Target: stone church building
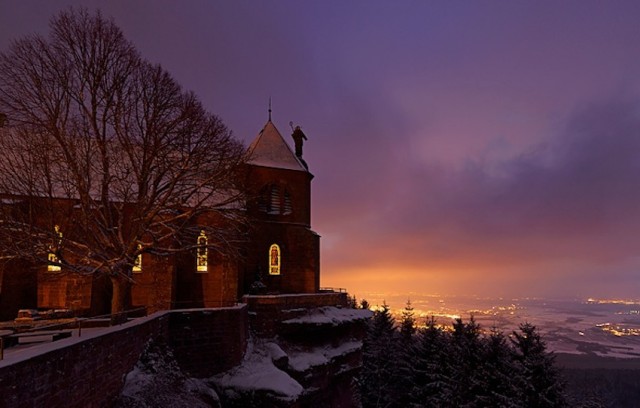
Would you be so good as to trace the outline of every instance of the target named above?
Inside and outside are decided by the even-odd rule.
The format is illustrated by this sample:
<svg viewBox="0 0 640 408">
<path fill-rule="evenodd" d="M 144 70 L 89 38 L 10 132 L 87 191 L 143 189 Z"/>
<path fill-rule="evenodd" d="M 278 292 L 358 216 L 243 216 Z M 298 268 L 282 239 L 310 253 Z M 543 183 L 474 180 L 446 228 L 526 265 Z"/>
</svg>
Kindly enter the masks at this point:
<svg viewBox="0 0 640 408">
<path fill-rule="evenodd" d="M 320 258 L 319 247 L 319 235 L 311 229 L 311 181 L 313 177 L 302 157 L 302 142 L 307 139 L 298 126 L 293 132 L 295 152 L 269 119 L 249 147 L 245 172 L 248 200 L 244 208 L 235 211 L 245 211 L 250 221 L 238 256 L 227 256 L 206 248 L 206 234 L 198 237 L 198 248 L 190 253 L 162 257 L 144 253 L 136 261 L 133 272 L 134 283 L 131 292 L 131 307 L 146 307 L 148 313 L 163 309 L 225 306 L 234 304 L 246 293 L 272 294 L 314 293 L 319 291 Z M 61 272 L 51 265 L 26 265 L 17 261 L 10 261 L 0 264 L 0 320 L 15 319 L 18 309 L 70 309 L 77 314 L 92 315 L 108 314 L 110 309 L 111 285 L 107 277 L 96 275 L 84 276 Z M 218 224 L 219 220 L 203 218 L 197 222 Z"/>
</svg>

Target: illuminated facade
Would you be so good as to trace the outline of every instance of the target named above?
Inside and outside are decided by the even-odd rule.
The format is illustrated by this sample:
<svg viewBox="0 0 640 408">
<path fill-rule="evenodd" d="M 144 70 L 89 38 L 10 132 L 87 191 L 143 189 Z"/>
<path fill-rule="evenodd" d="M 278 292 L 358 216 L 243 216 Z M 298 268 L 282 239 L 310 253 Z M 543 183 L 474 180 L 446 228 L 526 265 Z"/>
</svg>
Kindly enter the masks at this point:
<svg viewBox="0 0 640 408">
<path fill-rule="evenodd" d="M 248 188 L 255 199 L 248 203 L 247 210 L 253 222 L 254 229 L 248 248 L 244 282 L 254 282 L 257 276 L 267 286 L 267 292 L 288 293 L 313 293 L 319 289 L 320 264 L 319 237 L 311 228 L 310 222 L 311 216 L 311 181 L 313 177 L 301 156 L 297 156 L 281 135 L 270 119 L 249 147 L 250 158 L 247 172 Z"/>
<path fill-rule="evenodd" d="M 302 158 L 297 156 L 278 131 L 270 119 L 248 149 L 249 159 L 243 174 L 246 179 L 248 201 L 245 208 L 234 211 L 245 211 L 250 221 L 246 233 L 247 239 L 238 256 L 229 256 L 210 249 L 211 239 L 203 230 L 195 239 L 190 252 L 164 256 L 141 252 L 134 261 L 131 303 L 132 307 L 145 306 L 150 311 L 172 308 L 225 306 L 235 303 L 243 295 L 251 292 L 257 281 L 261 282 L 262 293 L 271 294 L 294 293 L 313 293 L 319 290 L 319 237 L 310 227 L 310 185 L 313 177 Z M 63 230 L 56 226 L 60 239 L 51 244 L 48 265 L 40 266 L 13 261 L 0 265 L 0 319 L 15 318 L 18 309 L 27 308 L 50 309 L 69 308 L 84 314 L 101 314 L 110 311 L 111 286 L 106 276 L 81 276 L 66 272 L 58 263 L 57 252 L 61 250 Z M 196 219 L 198 225 L 225 229 L 225 221 L 213 213 Z"/>
</svg>

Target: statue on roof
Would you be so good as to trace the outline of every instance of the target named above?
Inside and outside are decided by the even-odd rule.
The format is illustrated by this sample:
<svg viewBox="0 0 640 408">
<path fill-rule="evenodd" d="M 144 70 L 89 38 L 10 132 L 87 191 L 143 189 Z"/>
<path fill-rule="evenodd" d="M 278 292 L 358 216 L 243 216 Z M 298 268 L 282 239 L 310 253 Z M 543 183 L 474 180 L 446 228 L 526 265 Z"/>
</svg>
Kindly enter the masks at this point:
<svg viewBox="0 0 640 408">
<path fill-rule="evenodd" d="M 295 154 L 298 158 L 302 158 L 303 152 L 303 146 L 304 140 L 308 140 L 306 136 L 302 131 L 300 127 L 301 126 L 296 126 L 292 134 L 292 138 L 294 139 L 295 147 Z"/>
</svg>

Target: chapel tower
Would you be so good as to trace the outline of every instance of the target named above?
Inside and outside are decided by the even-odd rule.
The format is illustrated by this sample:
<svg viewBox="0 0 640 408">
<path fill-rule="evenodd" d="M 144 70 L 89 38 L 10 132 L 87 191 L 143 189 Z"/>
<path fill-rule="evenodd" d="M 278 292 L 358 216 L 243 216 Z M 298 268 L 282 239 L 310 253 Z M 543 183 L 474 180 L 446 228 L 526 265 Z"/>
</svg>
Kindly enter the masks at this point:
<svg viewBox="0 0 640 408">
<path fill-rule="evenodd" d="M 258 285 L 263 293 L 316 293 L 319 289 L 319 272 L 320 268 L 319 235 L 311 229 L 311 181 L 313 176 L 308 170 L 306 162 L 302 158 L 302 144 L 306 137 L 298 126 L 293 132 L 296 154 L 291 148 L 269 118 L 267 122 L 248 149 L 247 182 L 249 196 L 247 211 L 252 223 L 252 228 L 243 285 L 244 293 L 256 291 L 255 281 L 261 282 L 265 287 Z"/>
</svg>

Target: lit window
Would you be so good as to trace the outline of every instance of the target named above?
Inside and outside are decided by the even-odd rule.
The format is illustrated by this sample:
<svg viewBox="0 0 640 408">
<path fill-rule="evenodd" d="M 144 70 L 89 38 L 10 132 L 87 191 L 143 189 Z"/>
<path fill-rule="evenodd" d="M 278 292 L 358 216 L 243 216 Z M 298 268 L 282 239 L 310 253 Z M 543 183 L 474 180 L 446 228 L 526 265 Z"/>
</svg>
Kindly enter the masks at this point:
<svg viewBox="0 0 640 408">
<path fill-rule="evenodd" d="M 50 272 L 56 272 L 61 271 L 61 266 L 59 265 L 60 261 L 55 252 L 57 250 L 61 250 L 63 241 L 63 235 L 60 229 L 59 225 L 55 225 L 54 230 L 56 237 L 53 244 L 50 247 L 50 251 L 48 254 L 48 259 L 49 263 L 46 269 Z"/>
<path fill-rule="evenodd" d="M 132 268 L 132 272 L 135 273 L 141 273 L 142 271 L 142 253 L 139 253 L 136 257 L 134 261 L 134 264 Z M 137 247 L 137 248 L 139 252 L 142 248 L 142 247 L 139 243 Z"/>
<path fill-rule="evenodd" d="M 208 272 L 208 240 L 206 234 L 204 230 L 202 230 L 199 235 L 197 241 L 197 272 Z"/>
<path fill-rule="evenodd" d="M 59 264 L 59 260 L 57 256 L 52 252 L 51 251 L 48 255 L 48 260 L 49 262 L 47 270 L 50 272 L 56 272 L 61 271 L 61 268 Z"/>
<path fill-rule="evenodd" d="M 270 248 L 269 253 L 269 275 L 280 275 L 281 259 L 281 253 L 280 248 L 277 244 L 273 244 Z"/>
</svg>

